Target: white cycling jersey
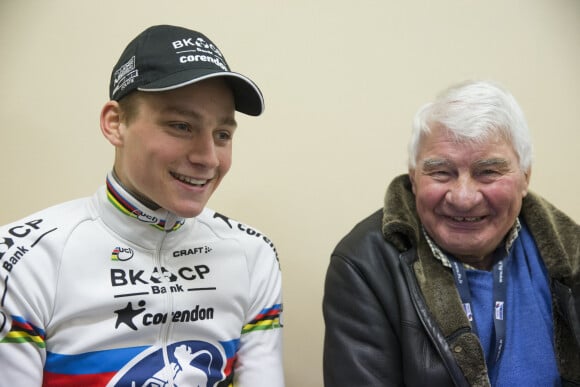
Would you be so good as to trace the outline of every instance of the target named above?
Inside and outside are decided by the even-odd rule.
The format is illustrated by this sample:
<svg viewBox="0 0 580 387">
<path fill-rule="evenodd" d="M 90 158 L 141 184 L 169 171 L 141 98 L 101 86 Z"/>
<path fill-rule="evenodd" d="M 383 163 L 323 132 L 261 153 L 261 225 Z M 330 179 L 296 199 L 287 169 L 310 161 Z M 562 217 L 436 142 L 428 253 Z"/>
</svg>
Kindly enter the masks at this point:
<svg viewBox="0 0 580 387">
<path fill-rule="evenodd" d="M 281 311 L 281 276 L 275 248 L 272 242 L 258 231 L 208 209 L 195 218 L 182 219 L 164 210 L 153 211 L 145 207 L 118 184 L 110 173 L 105 184 L 90 198 L 76 200 L 49 208 L 0 229 L 0 386 L 204 386 L 283 387 Z"/>
</svg>

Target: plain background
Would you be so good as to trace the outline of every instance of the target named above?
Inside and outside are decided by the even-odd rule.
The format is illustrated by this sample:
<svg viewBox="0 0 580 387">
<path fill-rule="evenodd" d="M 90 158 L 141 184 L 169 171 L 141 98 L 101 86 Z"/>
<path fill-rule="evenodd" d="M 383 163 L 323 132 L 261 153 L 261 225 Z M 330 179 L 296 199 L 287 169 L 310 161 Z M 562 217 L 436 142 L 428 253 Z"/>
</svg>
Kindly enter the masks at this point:
<svg viewBox="0 0 580 387">
<path fill-rule="evenodd" d="M 333 246 L 358 221 L 380 207 L 389 180 L 406 170 L 406 146 L 414 112 L 448 85 L 469 78 L 494 79 L 512 91 L 525 112 L 536 145 L 531 187 L 579 221 L 580 69 L 580 0 L 537 0 L 339 1 L 335 0 L 157 1 L 0 0 L 0 200 L 0 224 L 8 223 L 47 206 L 78 197 L 90 195 L 100 186 L 112 165 L 113 149 L 99 131 L 99 111 L 108 98 L 109 72 L 130 39 L 152 24 L 177 24 L 202 31 L 214 41 L 225 54 L 231 68 L 253 78 L 265 93 L 266 113 L 257 118 L 238 115 L 239 126 L 234 143 L 234 166 L 209 204 L 212 208 L 263 230 L 278 246 L 284 278 L 285 363 L 288 387 L 316 387 L 322 385 L 322 347 L 324 330 L 321 308 L 324 275 Z"/>
</svg>

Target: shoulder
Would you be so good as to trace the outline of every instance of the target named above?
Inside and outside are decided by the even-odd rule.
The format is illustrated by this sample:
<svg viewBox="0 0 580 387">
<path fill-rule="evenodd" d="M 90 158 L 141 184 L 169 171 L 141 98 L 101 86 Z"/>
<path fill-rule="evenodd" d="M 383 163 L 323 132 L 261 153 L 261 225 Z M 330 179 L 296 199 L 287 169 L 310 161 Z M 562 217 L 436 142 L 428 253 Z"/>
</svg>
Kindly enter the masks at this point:
<svg viewBox="0 0 580 387">
<path fill-rule="evenodd" d="M 4 225 L 0 225 L 0 232 L 12 234 L 24 233 L 26 229 L 40 229 L 47 226 L 45 224 L 60 225 L 64 225 L 76 222 L 79 218 L 82 219 L 88 217 L 90 212 L 89 208 L 90 198 L 86 197 L 65 202 L 40 210 L 20 219 Z"/>
<path fill-rule="evenodd" d="M 272 251 L 277 256 L 275 245 L 270 238 L 258 229 L 224 215 L 206 207 L 204 210 L 196 219 L 209 230 L 219 239 L 233 239 L 239 242 L 245 249 L 260 250 L 265 248 Z"/>
<path fill-rule="evenodd" d="M 84 220 L 91 218 L 90 203 L 90 198 L 83 198 L 66 202 L 41 210 L 23 218 L 0 227 L 0 261 L 5 254 L 9 255 L 12 250 L 24 245 L 34 247 L 42 240 L 44 244 L 51 241 L 63 241 L 75 226 Z"/>
<path fill-rule="evenodd" d="M 330 264 L 332 266 L 347 266 L 366 275 L 375 276 L 379 273 L 383 273 L 398 265 L 400 252 L 390 243 L 384 238 L 382 230 L 383 210 L 380 209 L 363 219 L 352 228 L 338 243 L 332 253 Z"/>
<path fill-rule="evenodd" d="M 369 247 L 377 244 L 384 243 L 381 227 L 382 227 L 383 210 L 379 209 L 359 222 L 340 240 L 335 249 L 335 252 L 353 252 L 365 247 L 365 246 Z"/>
<path fill-rule="evenodd" d="M 550 273 L 557 278 L 569 277 L 580 270 L 580 230 L 580 225 L 566 214 L 538 194 L 529 191 L 523 202 L 521 215 L 531 234 Z"/>
<path fill-rule="evenodd" d="M 83 198 L 56 205 L 34 213 L 24 218 L 0 227 L 0 276 L 5 284 L 10 279 L 12 294 L 30 295 L 31 299 L 42 299 L 49 296 L 48 292 L 54 290 L 54 282 L 59 270 L 61 259 L 72 234 L 83 221 L 91 218 L 92 211 L 89 198 Z"/>
</svg>

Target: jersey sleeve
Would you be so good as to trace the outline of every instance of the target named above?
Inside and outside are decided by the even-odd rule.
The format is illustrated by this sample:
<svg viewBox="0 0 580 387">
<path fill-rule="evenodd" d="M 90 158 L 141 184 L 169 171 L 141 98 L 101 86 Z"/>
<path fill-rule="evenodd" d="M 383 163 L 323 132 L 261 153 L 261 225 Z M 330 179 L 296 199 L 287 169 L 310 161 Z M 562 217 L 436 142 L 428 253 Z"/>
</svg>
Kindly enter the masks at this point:
<svg viewBox="0 0 580 387">
<path fill-rule="evenodd" d="M 248 257 L 250 281 L 250 307 L 247 314 L 247 320 L 242 331 L 234 375 L 234 387 L 284 387 L 282 345 L 282 284 L 281 273 L 276 251 L 272 243 L 264 237 L 257 250 L 252 257 Z"/>
<path fill-rule="evenodd" d="M 45 327 L 48 322 L 51 310 L 51 301 L 54 287 L 49 285 L 54 278 L 57 269 L 49 257 L 54 253 L 52 243 L 43 243 L 50 239 L 49 233 L 56 234 L 56 229 L 50 227 L 41 219 L 30 219 L 0 228 L 0 359 L 1 369 L 0 386 L 42 386 L 43 370 L 46 357 L 46 334 Z"/>
</svg>

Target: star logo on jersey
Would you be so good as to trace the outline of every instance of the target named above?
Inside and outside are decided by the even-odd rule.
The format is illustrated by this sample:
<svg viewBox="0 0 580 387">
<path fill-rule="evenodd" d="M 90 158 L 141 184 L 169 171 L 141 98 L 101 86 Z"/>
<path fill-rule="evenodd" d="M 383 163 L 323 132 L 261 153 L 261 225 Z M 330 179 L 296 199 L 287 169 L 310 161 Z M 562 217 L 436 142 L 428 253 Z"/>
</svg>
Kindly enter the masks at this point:
<svg viewBox="0 0 580 387">
<path fill-rule="evenodd" d="M 142 300 L 137 305 L 141 308 L 135 309 L 130 301 L 125 308 L 114 311 L 117 315 L 117 320 L 115 326 L 115 330 L 119 327 L 122 322 L 133 330 L 138 330 L 137 326 L 133 323 L 133 318 L 143 312 L 147 308 L 144 308 L 146 302 Z"/>
</svg>

